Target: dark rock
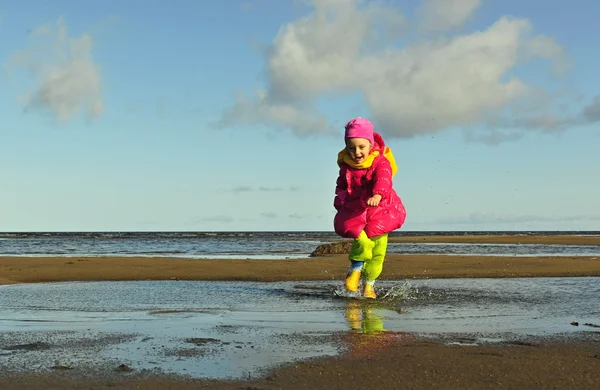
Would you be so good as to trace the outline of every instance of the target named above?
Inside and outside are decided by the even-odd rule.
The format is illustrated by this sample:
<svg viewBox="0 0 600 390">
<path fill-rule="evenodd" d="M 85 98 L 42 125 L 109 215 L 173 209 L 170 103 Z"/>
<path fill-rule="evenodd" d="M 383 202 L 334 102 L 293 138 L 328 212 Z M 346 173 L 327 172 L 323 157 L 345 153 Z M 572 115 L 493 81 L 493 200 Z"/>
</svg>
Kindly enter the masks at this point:
<svg viewBox="0 0 600 390">
<path fill-rule="evenodd" d="M 539 345 L 535 343 L 519 340 L 515 340 L 513 341 L 508 341 L 508 344 L 518 345 L 523 346 L 538 347 Z"/>
<path fill-rule="evenodd" d="M 52 347 L 48 344 L 43 342 L 33 342 L 35 343 L 22 344 L 5 347 L 1 349 L 16 351 L 14 350 L 36 351 L 49 349 Z"/>
<path fill-rule="evenodd" d="M 342 240 L 344 241 L 339 241 L 331 243 L 319 245 L 310 255 L 310 257 L 317 257 L 331 255 L 349 254 L 352 247 L 353 240 Z"/>
<path fill-rule="evenodd" d="M 70 370 L 74 368 L 69 366 L 57 364 L 51 368 L 58 370 Z"/>
<path fill-rule="evenodd" d="M 134 370 L 125 364 L 122 364 L 118 366 L 116 370 L 120 372 L 130 372 Z"/>
<path fill-rule="evenodd" d="M 220 340 L 212 338 L 189 338 L 185 340 L 188 343 L 192 343 L 198 345 L 206 344 L 209 343 L 220 342 Z"/>
</svg>

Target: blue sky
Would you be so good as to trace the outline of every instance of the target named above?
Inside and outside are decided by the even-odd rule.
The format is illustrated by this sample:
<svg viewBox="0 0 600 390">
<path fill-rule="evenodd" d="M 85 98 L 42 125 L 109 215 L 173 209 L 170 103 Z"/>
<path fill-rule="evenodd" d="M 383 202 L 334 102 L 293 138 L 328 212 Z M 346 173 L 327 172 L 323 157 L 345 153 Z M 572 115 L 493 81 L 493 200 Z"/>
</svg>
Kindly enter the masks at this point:
<svg viewBox="0 0 600 390">
<path fill-rule="evenodd" d="M 0 214 L 0 231 L 137 231 L 332 230 L 334 185 L 337 176 L 336 155 L 343 146 L 343 124 L 356 115 L 371 119 L 395 154 L 399 169 L 394 185 L 409 213 L 402 230 L 600 230 L 600 181 L 596 179 L 600 160 L 600 83 L 597 47 L 599 2 L 571 1 L 430 0 L 426 1 L 266 0 L 208 2 L 187 0 L 79 2 L 32 0 L 0 4 Z"/>
</svg>

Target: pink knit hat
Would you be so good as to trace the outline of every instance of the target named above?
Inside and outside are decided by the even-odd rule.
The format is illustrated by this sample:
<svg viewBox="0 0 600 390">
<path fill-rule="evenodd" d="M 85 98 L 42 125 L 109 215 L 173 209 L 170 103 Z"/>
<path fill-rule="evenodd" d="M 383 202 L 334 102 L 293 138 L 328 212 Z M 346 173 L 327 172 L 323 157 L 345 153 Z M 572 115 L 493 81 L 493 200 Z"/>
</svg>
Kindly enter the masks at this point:
<svg viewBox="0 0 600 390">
<path fill-rule="evenodd" d="M 366 139 L 370 141 L 371 145 L 375 144 L 373 135 L 374 127 L 372 123 L 368 120 L 361 117 L 359 117 L 349 121 L 345 126 L 345 139 L 350 138 L 362 138 Z"/>
</svg>

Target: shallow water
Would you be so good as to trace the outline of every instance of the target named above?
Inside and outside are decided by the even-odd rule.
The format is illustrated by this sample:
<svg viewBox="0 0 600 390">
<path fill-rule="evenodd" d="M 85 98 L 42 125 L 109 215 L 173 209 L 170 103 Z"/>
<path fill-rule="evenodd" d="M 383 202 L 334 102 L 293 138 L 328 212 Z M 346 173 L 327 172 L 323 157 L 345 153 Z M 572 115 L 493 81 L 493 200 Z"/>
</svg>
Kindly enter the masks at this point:
<svg viewBox="0 0 600 390">
<path fill-rule="evenodd" d="M 341 287 L 341 282 L 279 282 L 275 283 L 180 281 L 84 282 L 46 283 L 0 286 L 0 369 L 47 369 L 55 363 L 80 367 L 109 362 L 115 367 L 123 363 L 134 369 L 157 369 L 196 377 L 231 378 L 251 376 L 272 365 L 310 357 L 339 354 L 345 347 L 329 336 L 336 332 L 382 332 L 427 335 L 452 335 L 451 341 L 470 339 L 472 343 L 533 336 L 584 337 L 599 329 L 592 326 L 600 324 L 600 277 L 581 278 L 451 279 L 396 281 L 380 281 L 376 287 L 380 298 L 375 301 L 351 298 Z"/>
</svg>

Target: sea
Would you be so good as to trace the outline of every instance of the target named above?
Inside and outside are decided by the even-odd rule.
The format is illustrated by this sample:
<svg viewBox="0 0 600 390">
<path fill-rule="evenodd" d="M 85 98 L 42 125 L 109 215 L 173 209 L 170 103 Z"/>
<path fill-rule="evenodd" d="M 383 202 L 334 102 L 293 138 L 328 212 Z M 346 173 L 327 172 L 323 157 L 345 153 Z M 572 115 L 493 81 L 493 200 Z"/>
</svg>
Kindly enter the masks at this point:
<svg viewBox="0 0 600 390">
<path fill-rule="evenodd" d="M 318 231 L 286 232 L 8 232 L 0 233 L 0 256 L 69 256 L 172 257 L 199 259 L 246 259 L 267 260 L 308 258 L 319 245 L 341 240 L 334 232 Z M 590 245 L 503 244 L 440 243 L 388 243 L 388 254 L 423 254 L 517 256 L 600 256 L 600 246 Z M 572 231 L 560 232 L 520 231 L 492 232 L 476 231 L 445 231 L 407 232 L 395 231 L 389 237 L 395 237 L 425 235 L 430 236 L 471 235 L 541 235 L 552 234 L 571 235 L 600 236 L 600 231 Z"/>
</svg>

